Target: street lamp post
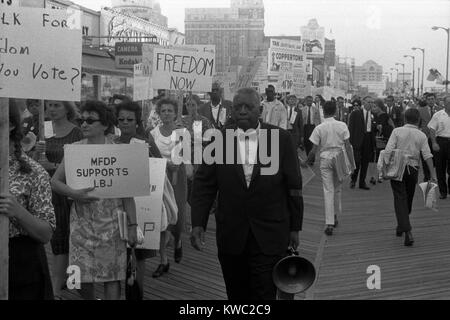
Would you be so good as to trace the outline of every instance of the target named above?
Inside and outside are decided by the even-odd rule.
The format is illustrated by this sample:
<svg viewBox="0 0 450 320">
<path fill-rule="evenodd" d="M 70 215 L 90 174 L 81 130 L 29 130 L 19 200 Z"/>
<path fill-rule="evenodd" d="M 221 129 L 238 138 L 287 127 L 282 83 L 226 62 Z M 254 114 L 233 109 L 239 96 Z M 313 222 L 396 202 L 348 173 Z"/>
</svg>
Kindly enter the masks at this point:
<svg viewBox="0 0 450 320">
<path fill-rule="evenodd" d="M 449 64 L 449 55 L 450 37 L 450 28 L 440 27 L 434 26 L 433 25 L 432 30 L 437 31 L 435 30 L 441 29 L 445 30 L 447 33 L 447 51 L 446 70 L 446 77 L 445 92 L 448 93 L 448 84 L 449 80 L 448 76 Z"/>
<path fill-rule="evenodd" d="M 396 65 L 402 65 L 402 90 L 404 94 L 405 88 L 405 64 L 403 63 L 396 63 Z"/>
<path fill-rule="evenodd" d="M 421 93 L 423 96 L 424 92 L 423 90 L 424 88 L 424 71 L 425 53 L 425 49 L 423 48 L 413 47 L 412 50 L 421 50 L 422 52 L 423 59 L 422 62 L 422 72 L 421 89 Z M 419 75 L 418 73 L 418 77 L 419 79 Z"/>
<path fill-rule="evenodd" d="M 412 58 L 413 62 L 413 70 L 412 68 L 413 72 L 412 85 L 413 98 L 414 98 L 415 94 L 415 88 L 414 90 L 415 82 L 415 57 L 411 55 L 404 55 L 405 58 L 410 57 Z"/>
<path fill-rule="evenodd" d="M 398 84 L 398 71 L 400 71 L 396 68 L 390 68 L 390 70 L 394 71 L 395 70 L 397 72 L 396 77 L 396 83 L 397 91 L 399 89 Z"/>
</svg>

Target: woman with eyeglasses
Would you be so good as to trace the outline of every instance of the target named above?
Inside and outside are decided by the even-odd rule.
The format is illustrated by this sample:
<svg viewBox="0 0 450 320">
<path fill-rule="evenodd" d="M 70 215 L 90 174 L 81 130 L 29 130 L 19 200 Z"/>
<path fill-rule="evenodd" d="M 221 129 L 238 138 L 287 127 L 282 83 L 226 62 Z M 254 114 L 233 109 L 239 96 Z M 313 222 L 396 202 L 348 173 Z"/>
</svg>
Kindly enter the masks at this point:
<svg viewBox="0 0 450 320">
<path fill-rule="evenodd" d="M 63 160 L 52 179 L 52 186 L 55 192 L 62 194 L 74 200 L 71 210 L 70 223 L 70 234 L 69 265 L 80 267 L 81 287 L 80 293 L 84 299 L 91 300 L 95 299 L 94 283 L 104 283 L 105 300 L 118 300 L 120 296 L 120 282 L 126 279 L 126 242 L 121 240 L 118 221 L 118 211 L 122 210 L 127 213 L 128 229 L 128 242 L 130 246 L 135 246 L 137 238 L 136 207 L 133 198 L 109 199 L 99 199 L 88 194 L 95 188 L 75 190 L 66 185 L 64 162 Z M 106 134 L 113 121 L 113 116 L 102 101 L 88 101 L 81 107 L 81 128 L 85 139 L 75 144 L 91 144 L 96 145 L 114 143 Z"/>
<path fill-rule="evenodd" d="M 50 177 L 43 167 L 22 152 L 21 143 L 23 136 L 21 129 L 21 118 L 19 110 L 16 106 L 15 100 L 10 99 L 9 118 L 9 192 L 0 195 L 0 216 L 5 216 L 9 218 L 9 278 L 8 294 L 9 300 L 53 300 L 52 287 L 44 245 L 50 241 L 55 227 L 54 209 L 51 200 Z"/>
<path fill-rule="evenodd" d="M 162 157 L 153 139 L 146 139 L 144 135 L 145 135 L 141 120 L 141 108 L 136 102 L 124 102 L 116 106 L 116 116 L 121 135 L 117 137 L 115 137 L 114 142 L 118 144 L 143 143 L 147 143 L 149 147 L 149 157 L 156 158 L 160 158 Z M 136 277 L 140 291 L 140 298 L 143 299 L 144 290 L 145 268 L 145 260 L 156 256 L 156 250 L 140 249 L 135 249 L 137 264 L 137 268 Z M 131 300 L 133 299 L 126 294 L 126 300 Z"/>
<path fill-rule="evenodd" d="M 185 228 L 185 212 L 187 197 L 187 181 L 186 170 L 184 164 L 176 165 L 172 162 L 172 152 L 176 145 L 175 141 L 171 138 L 174 130 L 182 128 L 182 125 L 177 125 L 176 121 L 178 112 L 178 102 L 164 98 L 159 100 L 156 107 L 156 111 L 162 122 L 163 123 L 151 131 L 151 133 L 162 156 L 168 160 L 167 166 L 169 175 L 174 191 L 176 200 L 176 204 L 178 208 L 178 219 L 176 225 L 170 225 L 167 230 L 171 232 L 174 237 L 175 246 L 174 253 L 174 259 L 176 263 L 180 263 L 182 258 L 182 245 L 181 236 Z M 160 252 L 161 262 L 157 269 L 152 276 L 156 278 L 169 271 L 170 265 L 166 253 L 166 243 L 168 239 L 166 232 L 161 232 L 161 241 Z"/>
<path fill-rule="evenodd" d="M 45 168 L 51 177 L 52 177 L 64 156 L 64 145 L 73 143 L 83 139 L 83 132 L 72 122 L 76 116 L 75 106 L 69 102 L 63 101 L 46 101 L 47 113 L 52 122 L 53 132 L 54 136 L 46 138 L 45 143 L 37 143 L 35 159 L 38 159 L 41 153 L 45 153 L 46 157 L 40 164 Z M 69 247 L 70 223 L 70 207 L 72 203 L 67 197 L 54 192 L 52 192 L 52 202 L 55 209 L 56 223 L 56 228 L 51 241 L 52 252 L 54 256 L 53 263 L 53 288 L 55 299 L 61 299 L 61 291 L 65 285 L 67 274 Z"/>
</svg>

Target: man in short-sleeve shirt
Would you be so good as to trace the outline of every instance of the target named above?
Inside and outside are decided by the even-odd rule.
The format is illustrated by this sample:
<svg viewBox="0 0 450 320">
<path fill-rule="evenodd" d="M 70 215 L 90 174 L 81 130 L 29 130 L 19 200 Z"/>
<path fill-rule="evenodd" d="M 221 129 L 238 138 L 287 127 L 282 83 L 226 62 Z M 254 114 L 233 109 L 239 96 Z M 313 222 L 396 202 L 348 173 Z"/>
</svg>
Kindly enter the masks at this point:
<svg viewBox="0 0 450 320">
<path fill-rule="evenodd" d="M 327 226 L 325 232 L 328 235 L 332 235 L 333 228 L 337 226 L 337 210 L 340 215 L 342 212 L 341 196 L 342 190 L 342 182 L 337 176 L 334 158 L 342 151 L 344 147 L 350 148 L 350 134 L 346 124 L 344 122 L 338 121 L 334 118 L 336 111 L 336 104 L 328 100 L 323 107 L 324 113 L 324 121 L 314 129 L 309 139 L 314 145 L 312 150 L 308 156 L 308 162 L 312 164 L 316 152 L 320 147 L 320 170 L 323 183 L 326 223 Z"/>
<path fill-rule="evenodd" d="M 447 193 L 450 193 L 450 119 L 450 97 L 448 94 L 444 99 L 444 109 L 439 111 L 434 114 L 428 125 L 432 142 L 433 151 L 435 152 L 435 158 L 436 170 L 439 188 L 441 194 L 440 198 L 443 199 L 447 198 Z"/>
</svg>

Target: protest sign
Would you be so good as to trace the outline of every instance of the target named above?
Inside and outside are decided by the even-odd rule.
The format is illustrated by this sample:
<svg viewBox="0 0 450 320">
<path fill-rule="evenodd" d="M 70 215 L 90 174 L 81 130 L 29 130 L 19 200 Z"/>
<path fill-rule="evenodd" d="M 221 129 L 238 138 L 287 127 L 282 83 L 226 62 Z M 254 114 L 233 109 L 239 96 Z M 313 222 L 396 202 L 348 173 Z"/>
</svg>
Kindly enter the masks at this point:
<svg viewBox="0 0 450 320">
<path fill-rule="evenodd" d="M 152 82 L 150 76 L 151 65 L 145 64 L 141 64 L 143 63 L 134 65 L 134 75 L 133 82 L 134 80 L 133 95 L 133 100 L 135 101 L 153 99 L 153 93 Z"/>
<path fill-rule="evenodd" d="M 166 177 L 166 166 L 167 160 L 165 159 L 151 158 L 149 160 L 150 176 L 149 174 L 150 191 L 149 195 L 142 197 L 136 197 L 135 199 L 137 216 L 137 222 L 144 235 L 144 243 L 136 248 L 141 248 L 159 250 L 161 226 L 161 218 L 163 199 L 164 182 Z"/>
<path fill-rule="evenodd" d="M 154 48 L 153 53 L 153 62 L 152 71 L 153 85 L 154 89 L 163 89 L 181 91 L 210 92 L 212 85 L 212 80 L 215 73 L 215 46 L 199 46 L 197 49 L 192 47 L 186 48 L 179 47 L 173 48 Z"/>
<path fill-rule="evenodd" d="M 272 77 L 277 76 L 284 70 L 292 70 L 294 65 L 298 63 L 305 63 L 306 56 L 301 49 L 301 41 L 278 40 L 276 41 L 272 39 L 271 44 L 268 53 L 268 76 Z"/>
<path fill-rule="evenodd" d="M 258 57 L 254 58 L 248 58 L 246 62 L 242 68 L 237 78 L 236 83 L 234 89 L 235 92 L 240 89 L 243 88 L 247 88 L 252 86 L 252 83 L 260 66 L 262 61 L 262 57 Z"/>
<path fill-rule="evenodd" d="M 222 89 L 223 87 L 224 93 L 224 99 L 227 100 L 233 100 L 234 94 L 234 90 L 236 82 L 237 75 L 236 72 L 219 72 L 221 73 L 216 73 L 213 78 L 213 82 L 219 84 Z"/>
<path fill-rule="evenodd" d="M 80 12 L 72 9 L 70 11 L 32 8 L 14 7 L 8 8 L 0 7 L 0 14 L 2 18 L 2 26 L 0 30 L 0 97 L 44 99 L 79 101 L 81 90 L 81 60 L 82 50 L 81 27 L 78 23 L 81 21 Z"/>
<path fill-rule="evenodd" d="M 92 187 L 97 188 L 90 194 L 100 198 L 120 198 L 142 196 L 147 196 L 150 192 L 150 187 L 148 177 L 149 172 L 148 159 L 148 148 L 145 144 L 115 145 L 111 144 L 99 145 L 88 145 L 74 144 L 64 146 L 65 170 L 67 185 L 74 189 L 82 189 Z"/>
</svg>

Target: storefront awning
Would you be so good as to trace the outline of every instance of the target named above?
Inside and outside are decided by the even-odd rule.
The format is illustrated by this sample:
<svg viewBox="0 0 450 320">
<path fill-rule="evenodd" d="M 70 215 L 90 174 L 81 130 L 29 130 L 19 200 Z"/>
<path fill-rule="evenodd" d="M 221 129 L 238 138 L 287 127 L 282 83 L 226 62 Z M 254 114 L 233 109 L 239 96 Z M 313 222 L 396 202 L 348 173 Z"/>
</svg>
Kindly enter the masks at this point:
<svg viewBox="0 0 450 320">
<path fill-rule="evenodd" d="M 117 76 L 122 77 L 133 77 L 133 73 L 132 70 L 122 69 L 117 69 L 115 66 L 115 60 L 106 52 L 99 50 L 83 48 L 82 63 L 82 72 L 97 75 Z"/>
</svg>

